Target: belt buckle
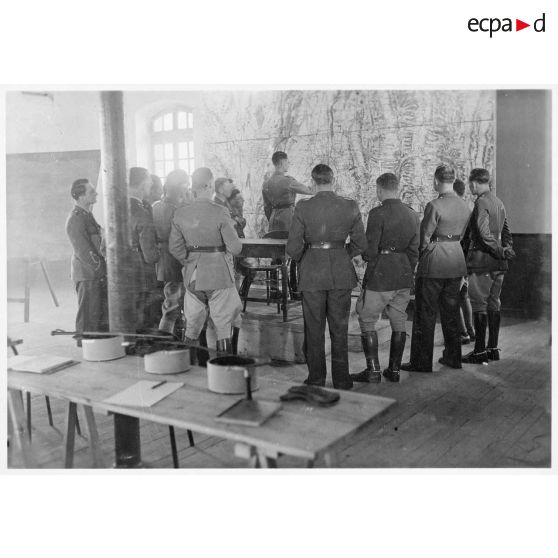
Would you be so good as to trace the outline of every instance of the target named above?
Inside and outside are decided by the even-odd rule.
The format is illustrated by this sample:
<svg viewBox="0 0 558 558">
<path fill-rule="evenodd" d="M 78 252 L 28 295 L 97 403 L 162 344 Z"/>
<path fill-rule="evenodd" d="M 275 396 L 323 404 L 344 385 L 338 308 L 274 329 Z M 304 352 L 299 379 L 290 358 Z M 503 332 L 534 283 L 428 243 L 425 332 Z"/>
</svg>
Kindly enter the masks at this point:
<svg viewBox="0 0 558 558">
<path fill-rule="evenodd" d="M 193 244 L 192 248 L 196 249 L 200 247 L 198 245 L 194 245 Z"/>
<path fill-rule="evenodd" d="M 450 239 L 454 236 L 451 234 L 449 234 L 447 235 L 448 239 Z"/>
</svg>

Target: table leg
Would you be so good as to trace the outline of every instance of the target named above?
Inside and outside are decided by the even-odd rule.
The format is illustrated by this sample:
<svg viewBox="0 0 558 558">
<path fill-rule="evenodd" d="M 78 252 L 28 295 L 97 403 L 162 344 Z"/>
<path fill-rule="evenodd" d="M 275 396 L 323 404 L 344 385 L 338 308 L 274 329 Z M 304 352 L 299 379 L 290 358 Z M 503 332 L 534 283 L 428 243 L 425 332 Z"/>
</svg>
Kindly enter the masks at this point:
<svg viewBox="0 0 558 558">
<path fill-rule="evenodd" d="M 49 424 L 52 427 L 54 427 L 53 419 L 49 396 L 45 396 L 45 400 Z"/>
<path fill-rule="evenodd" d="M 55 306 L 59 308 L 59 304 L 56 295 L 52 286 L 45 266 L 44 261 L 41 260 L 40 263 L 41 268 L 45 279 L 52 298 Z"/>
<path fill-rule="evenodd" d="M 330 450 L 326 452 L 325 451 L 324 456 L 325 466 L 328 468 L 337 468 L 338 466 L 338 461 L 337 454 L 334 450 Z"/>
<path fill-rule="evenodd" d="M 133 468 L 142 467 L 141 454 L 141 444 L 139 423 L 139 419 L 115 413 L 114 418 L 115 446 L 115 455 L 116 459 L 115 466 L 118 468 Z"/>
<path fill-rule="evenodd" d="M 277 458 L 273 456 L 266 455 L 266 454 L 262 452 L 258 452 L 258 459 L 261 467 L 264 468 L 277 468 Z"/>
<path fill-rule="evenodd" d="M 288 309 L 288 302 L 287 304 L 288 298 L 288 267 L 284 261 L 281 266 L 282 295 L 282 304 L 283 318 L 283 322 L 287 321 L 288 312 L 287 307 Z"/>
<path fill-rule="evenodd" d="M 31 393 L 27 391 L 26 396 L 27 418 L 27 428 L 29 440 L 31 443 L 32 439 L 32 420 L 31 399 Z"/>
<path fill-rule="evenodd" d="M 93 410 L 91 406 L 84 405 L 84 410 L 86 419 L 86 423 L 89 437 L 90 450 L 92 455 L 93 465 L 94 468 L 104 468 L 105 466 L 104 458 L 100 442 Z"/>
<path fill-rule="evenodd" d="M 175 468 L 179 468 L 179 462 L 175 434 L 174 427 L 169 425 L 169 433 L 171 445 L 171 449 L 173 462 L 173 467 Z"/>
<path fill-rule="evenodd" d="M 36 467 L 36 463 L 32 453 L 28 432 L 26 432 L 26 424 L 25 411 L 23 401 L 23 393 L 19 390 L 14 390 L 8 389 L 8 409 L 12 425 L 12 438 L 15 444 L 16 448 L 20 451 L 24 467 L 29 468 Z"/>
<path fill-rule="evenodd" d="M 191 430 L 187 430 L 187 433 L 190 447 L 194 447 L 195 445 L 192 431 Z"/>
<path fill-rule="evenodd" d="M 66 422 L 66 429 L 64 437 L 64 468 L 72 468 L 73 466 L 75 443 L 77 408 L 76 402 L 69 402 L 67 411 Z"/>
</svg>

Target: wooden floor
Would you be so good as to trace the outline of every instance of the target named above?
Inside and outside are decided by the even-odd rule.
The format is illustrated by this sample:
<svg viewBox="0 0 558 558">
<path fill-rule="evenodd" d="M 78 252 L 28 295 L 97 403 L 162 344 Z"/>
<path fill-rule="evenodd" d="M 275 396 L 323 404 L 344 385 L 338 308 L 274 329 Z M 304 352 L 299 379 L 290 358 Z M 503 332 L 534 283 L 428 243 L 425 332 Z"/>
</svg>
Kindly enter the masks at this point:
<svg viewBox="0 0 558 558">
<path fill-rule="evenodd" d="M 551 463 L 551 397 L 550 326 L 548 322 L 525 321 L 504 318 L 501 336 L 502 360 L 488 365 L 464 365 L 463 370 L 454 370 L 436 364 L 433 374 L 412 373 L 404 375 L 400 384 L 382 383 L 378 385 L 356 384 L 355 389 L 362 393 L 378 394 L 397 399 L 397 404 L 375 422 L 364 429 L 339 450 L 339 466 L 344 468 L 497 467 L 549 467 Z M 9 305 L 8 334 L 25 340 L 20 352 L 35 353 L 55 349 L 57 344 L 69 342 L 68 338 L 50 337 L 48 332 L 56 327 L 72 329 L 75 306 L 74 294 L 70 289 L 58 293 L 62 307 L 53 308 L 47 292 L 35 292 L 30 324 L 22 324 L 22 311 L 20 305 Z M 44 397 L 33 397 L 33 443 L 41 468 L 59 468 L 63 466 L 62 437 L 66 406 L 60 401 L 52 401 L 55 429 L 48 426 Z M 195 447 L 189 447 L 186 432 L 176 431 L 181 468 L 233 468 L 246 466 L 244 461 L 234 457 L 231 442 L 194 433 Z M 143 460 L 148 467 L 172 468 L 172 461 L 168 429 L 151 423 L 141 422 Z M 107 463 L 112 462 L 114 442 L 112 417 L 96 414 L 99 432 Z M 262 367 L 261 373 L 301 382 L 306 376 L 305 365 Z M 90 468 L 91 460 L 86 439 L 78 436 L 74 467 Z M 359 371 L 365 363 L 361 353 L 350 353 L 351 371 Z M 291 458 L 279 458 L 279 467 L 303 467 L 303 463 Z M 380 350 L 381 364 L 387 364 L 389 343 L 383 343 Z M 19 456 L 8 452 L 9 467 L 21 467 Z M 435 358 L 441 355 L 441 332 L 437 329 Z M 85 415 L 79 410 L 80 422 L 85 426 Z M 405 352 L 406 359 L 409 349 L 409 342 Z"/>
</svg>

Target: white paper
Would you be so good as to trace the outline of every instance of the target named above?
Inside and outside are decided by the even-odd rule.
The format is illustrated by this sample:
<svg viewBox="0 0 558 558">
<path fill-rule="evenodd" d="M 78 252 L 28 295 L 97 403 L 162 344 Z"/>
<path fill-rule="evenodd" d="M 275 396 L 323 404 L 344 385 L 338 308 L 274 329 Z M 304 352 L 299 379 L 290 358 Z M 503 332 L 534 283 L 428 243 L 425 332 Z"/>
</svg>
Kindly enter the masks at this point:
<svg viewBox="0 0 558 558">
<path fill-rule="evenodd" d="M 127 406 L 131 406 L 148 407 L 152 406 L 183 386 L 183 383 L 173 382 L 168 382 L 153 389 L 153 387 L 159 383 L 158 381 L 140 381 L 104 400 L 105 403 Z"/>
<path fill-rule="evenodd" d="M 45 373 L 63 368 L 67 365 L 71 365 L 74 361 L 66 357 L 61 357 L 53 355 L 15 355 L 8 358 L 8 369 L 16 371 L 21 371 L 37 373 Z"/>
</svg>

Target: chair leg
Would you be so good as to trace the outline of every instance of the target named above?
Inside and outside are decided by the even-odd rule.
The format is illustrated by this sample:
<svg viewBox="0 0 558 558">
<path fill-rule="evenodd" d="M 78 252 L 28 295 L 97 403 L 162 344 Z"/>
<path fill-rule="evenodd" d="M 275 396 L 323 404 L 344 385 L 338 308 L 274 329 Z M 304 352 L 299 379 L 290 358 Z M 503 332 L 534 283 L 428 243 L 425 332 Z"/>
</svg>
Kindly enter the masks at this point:
<svg viewBox="0 0 558 558">
<path fill-rule="evenodd" d="M 50 398 L 47 396 L 45 396 L 45 400 L 47 411 L 48 418 L 49 424 L 51 427 L 55 427 L 54 426 L 51 407 L 50 402 Z"/>
<path fill-rule="evenodd" d="M 192 431 L 191 430 L 187 430 L 188 440 L 189 438 L 189 443 L 190 447 L 194 447 L 195 445 Z"/>
<path fill-rule="evenodd" d="M 27 427 L 29 439 L 30 443 L 32 440 L 32 431 L 31 433 L 32 425 L 32 421 L 31 400 L 31 393 L 27 391 L 26 396 L 27 418 Z"/>
<path fill-rule="evenodd" d="M 173 467 L 175 468 L 179 468 L 179 461 L 178 457 L 176 441 L 174 428 L 173 426 L 169 426 L 169 433 L 171 445 L 171 449 L 173 462 Z"/>
<path fill-rule="evenodd" d="M 270 286 L 271 276 L 269 271 L 266 271 L 266 302 L 269 307 L 270 303 L 270 299 L 271 301 L 270 292 Z"/>
</svg>

